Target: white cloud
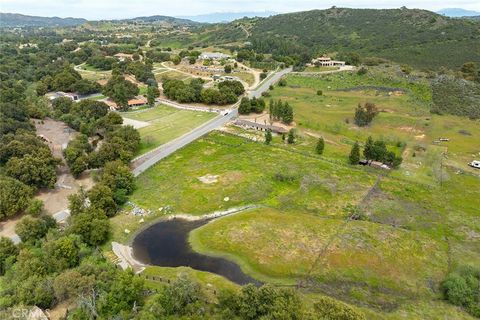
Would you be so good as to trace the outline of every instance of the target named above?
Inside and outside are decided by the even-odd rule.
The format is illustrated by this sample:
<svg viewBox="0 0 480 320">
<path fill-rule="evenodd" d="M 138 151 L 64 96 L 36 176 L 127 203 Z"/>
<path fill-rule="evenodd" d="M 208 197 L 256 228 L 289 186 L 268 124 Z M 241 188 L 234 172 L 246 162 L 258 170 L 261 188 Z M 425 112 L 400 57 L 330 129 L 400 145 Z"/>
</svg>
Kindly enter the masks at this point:
<svg viewBox="0 0 480 320">
<path fill-rule="evenodd" d="M 218 12 L 264 11 L 289 12 L 313 9 L 323 9 L 335 5 L 339 7 L 372 8 L 397 8 L 403 6 L 414 8 L 418 7 L 435 11 L 444 8 L 458 7 L 466 9 L 480 11 L 480 0 L 454 0 L 448 1 L 424 0 L 420 2 L 411 0 L 393 0 L 389 2 L 378 0 L 344 0 L 339 2 L 335 1 L 291 0 L 180 0 L 173 1 L 169 0 L 132 0 L 128 1 L 112 0 L 0 0 L 0 12 L 11 12 L 42 16 L 81 17 L 89 19 L 101 19 L 124 18 L 146 15 L 169 15 L 173 16 L 190 15 Z"/>
</svg>

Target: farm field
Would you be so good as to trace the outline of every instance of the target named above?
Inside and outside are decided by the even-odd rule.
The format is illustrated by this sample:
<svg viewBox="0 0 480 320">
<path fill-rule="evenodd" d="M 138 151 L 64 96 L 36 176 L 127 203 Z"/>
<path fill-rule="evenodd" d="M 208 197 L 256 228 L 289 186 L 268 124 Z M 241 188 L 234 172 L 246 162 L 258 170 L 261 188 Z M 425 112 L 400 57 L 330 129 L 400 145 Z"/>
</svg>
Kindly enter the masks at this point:
<svg viewBox="0 0 480 320">
<path fill-rule="evenodd" d="M 209 120 L 214 118 L 216 114 L 205 112 L 198 112 L 186 110 L 181 110 L 171 107 L 163 105 L 159 105 L 149 109 L 143 109 L 138 111 L 134 111 L 122 113 L 122 117 L 139 121 L 146 122 L 147 125 L 139 130 L 141 138 L 141 142 L 138 154 L 142 154 L 151 150 L 186 133 L 196 127 Z"/>
</svg>

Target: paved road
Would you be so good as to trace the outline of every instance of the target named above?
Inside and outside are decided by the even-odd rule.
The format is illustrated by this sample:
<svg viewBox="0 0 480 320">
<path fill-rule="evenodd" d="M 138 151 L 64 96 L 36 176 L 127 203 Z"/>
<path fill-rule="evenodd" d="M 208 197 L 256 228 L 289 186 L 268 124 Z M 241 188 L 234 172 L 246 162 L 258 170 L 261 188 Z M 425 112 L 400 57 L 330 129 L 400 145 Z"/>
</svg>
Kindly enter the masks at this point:
<svg viewBox="0 0 480 320">
<path fill-rule="evenodd" d="M 267 79 L 258 86 L 256 90 L 252 90 L 248 93 L 248 97 L 251 98 L 255 97 L 257 98 L 261 97 L 261 94 L 266 91 L 269 90 L 270 85 L 272 85 L 280 80 L 283 76 L 292 71 L 292 68 L 286 68 L 274 74 L 274 75 Z"/>
<path fill-rule="evenodd" d="M 159 161 L 192 142 L 204 135 L 227 123 L 238 115 L 238 111 L 237 108 L 240 102 L 237 102 L 227 114 L 222 114 L 182 136 L 163 145 L 137 158 L 132 161 L 132 171 L 134 176 L 138 176 Z M 265 81 L 256 89 L 248 92 L 248 97 L 260 97 L 263 92 L 269 90 L 270 85 L 274 84 L 283 76 L 291 71 L 291 68 L 287 68 L 276 73 Z"/>
<path fill-rule="evenodd" d="M 237 109 L 235 108 L 225 115 L 220 115 L 206 123 L 184 135 L 163 145 L 144 155 L 136 159 L 132 163 L 132 172 L 136 177 L 156 163 L 181 148 L 213 130 L 224 125 L 226 123 L 238 115 Z"/>
</svg>

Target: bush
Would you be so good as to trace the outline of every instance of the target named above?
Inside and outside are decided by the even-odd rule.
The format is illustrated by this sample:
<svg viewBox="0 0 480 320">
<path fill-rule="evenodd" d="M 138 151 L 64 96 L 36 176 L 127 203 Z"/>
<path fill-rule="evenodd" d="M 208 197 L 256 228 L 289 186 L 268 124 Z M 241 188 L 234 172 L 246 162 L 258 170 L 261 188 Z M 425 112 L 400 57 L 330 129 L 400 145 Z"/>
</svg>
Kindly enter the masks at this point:
<svg viewBox="0 0 480 320">
<path fill-rule="evenodd" d="M 379 112 L 374 103 L 367 102 L 363 107 L 361 104 L 358 104 L 356 111 L 355 109 L 355 114 L 354 118 L 355 124 L 361 127 L 369 125 L 373 120 L 374 118 Z"/>
<path fill-rule="evenodd" d="M 43 203 L 41 200 L 37 199 L 32 199 L 29 205 L 25 211 L 28 214 L 33 216 L 37 216 L 41 214 L 43 211 Z"/>
<path fill-rule="evenodd" d="M 318 96 L 322 96 L 323 95 L 323 91 L 321 90 L 317 90 L 317 94 Z"/>
<path fill-rule="evenodd" d="M 365 320 L 366 318 L 364 314 L 352 307 L 342 302 L 326 297 L 321 297 L 314 305 L 315 315 L 320 317 L 320 319 L 337 320 Z"/>
<path fill-rule="evenodd" d="M 440 114 L 449 114 L 468 117 L 472 119 L 480 119 L 480 108 L 477 107 L 480 103 L 480 84 L 465 80 L 446 76 L 442 76 L 432 81 L 432 96 L 434 105 L 432 108 L 432 112 Z"/>
<path fill-rule="evenodd" d="M 357 72 L 358 75 L 363 75 L 367 73 L 368 71 L 368 69 L 362 66 Z"/>
<path fill-rule="evenodd" d="M 480 317 L 480 268 L 476 267 L 466 266 L 448 275 L 447 277 L 442 283 L 441 287 L 446 300 L 455 305 L 465 308 L 467 312 L 476 317 Z"/>
</svg>

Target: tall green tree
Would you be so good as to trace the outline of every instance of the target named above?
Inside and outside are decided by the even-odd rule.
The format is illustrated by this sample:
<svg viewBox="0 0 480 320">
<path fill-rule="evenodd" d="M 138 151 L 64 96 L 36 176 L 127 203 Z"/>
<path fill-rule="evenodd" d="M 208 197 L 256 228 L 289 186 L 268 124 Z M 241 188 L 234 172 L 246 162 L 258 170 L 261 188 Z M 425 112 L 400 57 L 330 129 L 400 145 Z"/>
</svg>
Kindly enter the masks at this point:
<svg viewBox="0 0 480 320">
<path fill-rule="evenodd" d="M 268 129 L 265 134 L 265 144 L 269 145 L 271 143 L 272 139 L 272 133 L 270 129 Z"/>
<path fill-rule="evenodd" d="M 158 87 L 152 86 L 148 86 L 147 91 L 147 97 L 148 105 L 151 107 L 153 107 L 155 103 L 155 100 L 160 94 Z"/>
<path fill-rule="evenodd" d="M 290 129 L 288 133 L 287 141 L 289 144 L 293 144 L 295 141 L 295 134 L 294 129 Z"/>
<path fill-rule="evenodd" d="M 357 141 L 355 143 L 352 147 L 349 157 L 349 162 L 350 164 L 355 165 L 359 163 L 360 159 L 360 147 Z"/>
<path fill-rule="evenodd" d="M 322 137 L 320 137 L 317 142 L 315 150 L 317 154 L 322 155 L 324 150 L 325 145 L 324 138 Z"/>
<path fill-rule="evenodd" d="M 363 152 L 363 154 L 366 159 L 373 159 L 374 157 L 373 145 L 374 143 L 373 138 L 370 136 L 369 136 L 366 141 Z"/>
</svg>

